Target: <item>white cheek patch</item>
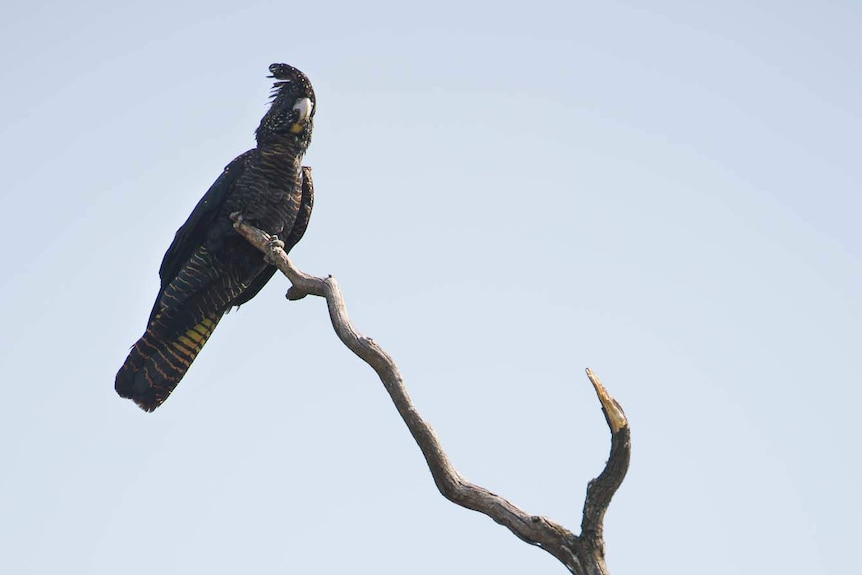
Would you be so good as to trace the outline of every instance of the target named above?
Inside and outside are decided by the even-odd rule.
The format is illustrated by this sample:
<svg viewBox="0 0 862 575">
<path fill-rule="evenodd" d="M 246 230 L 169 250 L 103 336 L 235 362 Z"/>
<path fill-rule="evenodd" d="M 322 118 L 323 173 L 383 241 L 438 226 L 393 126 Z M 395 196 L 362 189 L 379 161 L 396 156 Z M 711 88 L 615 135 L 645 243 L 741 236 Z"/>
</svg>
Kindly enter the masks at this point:
<svg viewBox="0 0 862 575">
<path fill-rule="evenodd" d="M 311 115 L 313 108 L 313 104 L 309 98 L 302 98 L 297 101 L 293 107 L 293 110 L 299 111 L 299 117 L 297 123 L 303 122 Z"/>
</svg>

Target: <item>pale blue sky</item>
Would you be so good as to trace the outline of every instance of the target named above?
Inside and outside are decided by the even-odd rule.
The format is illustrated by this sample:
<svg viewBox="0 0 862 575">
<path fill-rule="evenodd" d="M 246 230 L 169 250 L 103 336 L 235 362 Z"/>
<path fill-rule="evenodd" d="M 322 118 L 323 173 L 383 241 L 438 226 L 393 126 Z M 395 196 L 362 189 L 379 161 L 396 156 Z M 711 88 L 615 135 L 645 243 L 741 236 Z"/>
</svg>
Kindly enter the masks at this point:
<svg viewBox="0 0 862 575">
<path fill-rule="evenodd" d="M 862 78 L 862 6 L 857 2 L 601 2 L 460 3 L 444 1 L 422 6 L 399 3 L 151 2 L 134 8 L 111 2 L 36 2 L 0 7 L 0 157 L 3 161 L 4 273 L 0 287 L 0 573 L 41 573 L 562 573 L 562 565 L 485 518 L 449 504 L 438 494 L 421 456 L 370 369 L 344 349 L 331 331 L 322 300 L 283 301 L 288 282 L 279 277 L 253 302 L 225 319 L 171 399 L 151 416 L 113 394 L 113 377 L 144 325 L 156 293 L 158 264 L 175 231 L 226 163 L 250 146 L 268 97 L 267 65 L 283 60 L 306 71 L 317 91 L 316 130 L 306 164 L 313 165 L 317 196 L 311 227 L 292 257 L 304 271 L 338 277 L 355 324 L 393 354 L 419 407 L 464 475 L 527 509 L 577 528 L 586 482 L 603 468 L 610 437 L 582 368 L 590 365 L 624 406 L 633 425 L 633 465 L 606 518 L 608 561 L 613 574 L 847 573 L 854 564 L 862 508 L 859 433 L 862 260 Z"/>
</svg>

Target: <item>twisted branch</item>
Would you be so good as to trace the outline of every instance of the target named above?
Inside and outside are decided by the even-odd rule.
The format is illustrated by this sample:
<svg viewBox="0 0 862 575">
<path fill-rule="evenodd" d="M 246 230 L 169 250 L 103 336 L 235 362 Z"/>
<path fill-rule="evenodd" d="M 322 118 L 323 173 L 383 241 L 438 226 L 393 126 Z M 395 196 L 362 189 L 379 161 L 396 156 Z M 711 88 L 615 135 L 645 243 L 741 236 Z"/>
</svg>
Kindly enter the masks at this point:
<svg viewBox="0 0 862 575">
<path fill-rule="evenodd" d="M 580 535 L 576 535 L 564 527 L 544 517 L 527 514 L 507 500 L 463 478 L 450 462 L 431 426 L 424 421 L 410 399 L 395 362 L 376 342 L 356 331 L 350 322 L 340 290 L 334 277 L 319 278 L 305 274 L 293 266 L 283 249 L 283 244 L 259 230 L 242 222 L 238 213 L 234 218 L 234 228 L 252 244 L 264 253 L 267 261 L 275 265 L 293 283 L 286 296 L 293 301 L 311 295 L 326 298 L 331 321 L 337 335 L 346 346 L 375 370 L 425 458 L 435 482 L 442 495 L 460 506 L 480 512 L 507 528 L 523 541 L 542 548 L 562 562 L 571 573 L 579 575 L 608 575 L 604 555 L 603 518 L 612 497 L 622 482 L 628 469 L 631 448 L 628 423 L 621 407 L 607 392 L 593 372 L 587 368 L 586 373 L 594 387 L 612 435 L 610 456 L 602 473 L 588 484 Z"/>
</svg>

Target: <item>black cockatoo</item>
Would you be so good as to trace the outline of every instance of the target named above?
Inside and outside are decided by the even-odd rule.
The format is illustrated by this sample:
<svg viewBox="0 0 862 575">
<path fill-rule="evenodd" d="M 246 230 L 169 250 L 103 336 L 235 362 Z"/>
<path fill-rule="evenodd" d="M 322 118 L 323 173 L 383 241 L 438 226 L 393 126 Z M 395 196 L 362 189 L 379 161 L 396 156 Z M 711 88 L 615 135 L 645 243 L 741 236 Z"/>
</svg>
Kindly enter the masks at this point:
<svg viewBox="0 0 862 575">
<path fill-rule="evenodd" d="M 273 275 L 275 268 L 264 261 L 263 255 L 234 231 L 231 214 L 239 213 L 245 222 L 279 238 L 288 251 L 300 240 L 306 230 L 313 204 L 313 188 L 309 168 L 300 165 L 311 139 L 316 103 L 313 88 L 304 73 L 286 64 L 273 64 L 268 68 L 275 79 L 271 104 L 255 133 L 257 146 L 234 159 L 201 199 L 168 248 L 159 270 L 161 285 L 144 334 L 133 346 L 128 357 L 116 376 L 115 389 L 120 396 L 131 399 L 144 410 L 151 411 L 161 405 L 178 384 L 224 314 L 254 297 Z"/>
</svg>

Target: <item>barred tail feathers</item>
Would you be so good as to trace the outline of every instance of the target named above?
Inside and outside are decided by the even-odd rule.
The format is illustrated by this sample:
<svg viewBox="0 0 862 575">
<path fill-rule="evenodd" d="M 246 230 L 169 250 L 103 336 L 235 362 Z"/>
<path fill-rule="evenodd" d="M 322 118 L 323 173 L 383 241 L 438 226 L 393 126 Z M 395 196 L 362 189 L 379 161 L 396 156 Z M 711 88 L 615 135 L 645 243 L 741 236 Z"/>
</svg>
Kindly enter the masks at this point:
<svg viewBox="0 0 862 575">
<path fill-rule="evenodd" d="M 149 412 L 154 410 L 164 402 L 180 381 L 212 333 L 224 313 L 218 311 L 203 318 L 190 328 L 172 337 L 165 335 L 158 317 L 150 326 L 145 333 L 134 345 L 128 357 L 116 376 L 115 389 L 121 397 L 132 399 L 142 409 Z"/>
<path fill-rule="evenodd" d="M 165 286 L 153 309 L 146 332 L 134 346 L 115 380 L 115 389 L 120 396 L 134 400 L 143 410 L 152 411 L 164 402 L 180 381 L 208 339 L 223 315 L 248 288 L 254 279 L 266 266 L 262 263 L 248 275 L 252 279 L 243 281 L 236 270 L 229 270 L 202 245 L 179 271 L 174 279 Z"/>
</svg>

